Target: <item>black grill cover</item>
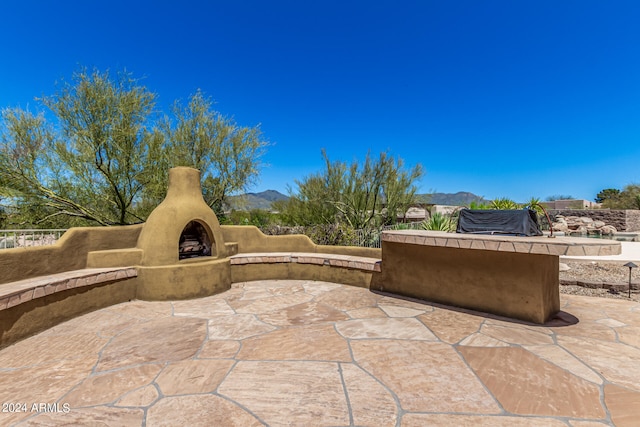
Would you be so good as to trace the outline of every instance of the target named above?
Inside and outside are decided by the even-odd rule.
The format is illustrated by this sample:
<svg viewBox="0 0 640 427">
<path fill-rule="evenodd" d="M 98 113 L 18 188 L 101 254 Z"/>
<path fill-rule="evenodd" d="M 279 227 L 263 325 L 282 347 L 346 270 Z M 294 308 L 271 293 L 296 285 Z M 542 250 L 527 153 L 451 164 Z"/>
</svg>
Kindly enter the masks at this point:
<svg viewBox="0 0 640 427">
<path fill-rule="evenodd" d="M 461 233 L 492 234 L 512 235 L 521 236 L 539 236 L 543 234 L 540 229 L 536 212 L 529 209 L 515 210 L 480 210 L 462 209 L 459 213 L 459 217 L 456 232 Z"/>
</svg>

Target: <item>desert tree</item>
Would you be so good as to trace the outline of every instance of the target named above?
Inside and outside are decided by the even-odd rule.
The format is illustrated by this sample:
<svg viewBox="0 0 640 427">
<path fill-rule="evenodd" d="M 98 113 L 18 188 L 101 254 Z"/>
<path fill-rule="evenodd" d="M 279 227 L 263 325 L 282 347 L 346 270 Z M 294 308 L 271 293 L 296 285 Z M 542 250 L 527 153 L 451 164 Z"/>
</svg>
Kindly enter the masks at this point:
<svg viewBox="0 0 640 427">
<path fill-rule="evenodd" d="M 17 211 L 24 222 L 45 223 L 55 217 L 64 216 L 105 225 L 132 223 L 143 219 L 135 212 L 135 205 L 147 180 L 153 175 L 148 167 L 153 166 L 148 156 L 148 145 L 154 141 L 145 125 L 155 103 L 155 95 L 140 85 L 127 73 L 121 73 L 113 80 L 109 74 L 82 70 L 74 75 L 74 83 L 64 83 L 57 94 L 39 99 L 50 111 L 55 119 L 55 124 L 47 121 L 43 112 L 36 114 L 19 109 L 7 109 L 3 111 L 3 130 L 0 151 L 0 162 L 5 192 L 12 193 Z"/>
<path fill-rule="evenodd" d="M 600 203 L 615 204 L 620 198 L 621 191 L 619 189 L 611 188 L 607 188 L 599 192 L 594 199 L 596 203 Z"/>
<path fill-rule="evenodd" d="M 350 165 L 342 161 L 331 161 L 323 149 L 324 170 L 295 181 L 298 188 L 297 194 L 291 191 L 289 200 L 276 206 L 281 210 L 284 219 L 296 225 L 344 223 L 354 229 L 376 228 L 380 226 L 396 222 L 398 213 L 404 213 L 414 199 L 416 188 L 415 183 L 424 175 L 420 163 L 409 170 L 405 166 L 403 160 L 382 152 L 376 160 L 368 153 L 363 162 L 353 161 Z"/>
<path fill-rule="evenodd" d="M 622 190 L 610 188 L 600 191 L 595 198 L 596 202 L 601 203 L 603 208 L 616 209 L 640 209 L 640 184 L 627 184 Z"/>
<path fill-rule="evenodd" d="M 163 128 L 168 142 L 167 151 L 172 166 L 188 166 L 201 170 L 204 197 L 209 206 L 213 208 L 218 215 L 222 214 L 229 195 L 245 191 L 257 179 L 261 165 L 260 161 L 268 144 L 264 139 L 259 127 L 241 127 L 231 118 L 226 117 L 214 110 L 212 101 L 199 90 L 190 99 L 185 107 L 179 100 L 175 102 L 172 109 L 173 119 L 165 118 Z"/>
<path fill-rule="evenodd" d="M 74 74 L 72 82 L 63 82 L 57 93 L 38 100 L 49 111 L 34 113 L 17 108 L 3 110 L 0 131 L 0 195 L 10 200 L 14 219 L 23 224 L 52 226 L 93 224 L 117 225 L 141 222 L 165 195 L 168 169 L 172 166 L 186 165 L 202 169 L 205 192 L 209 192 L 211 204 L 222 203 L 226 196 L 247 186 L 256 176 L 264 143 L 258 128 L 244 128 L 212 110 L 210 101 L 199 91 L 191 97 L 187 108 L 181 109 L 176 105 L 173 118 L 160 115 L 156 108 L 156 95 L 125 71 L 112 76 L 107 72 L 82 70 Z"/>
<path fill-rule="evenodd" d="M 618 203 L 616 207 L 620 209 L 640 209 L 640 184 L 634 184 L 629 184 L 625 186 L 619 196 L 620 196 Z"/>
</svg>

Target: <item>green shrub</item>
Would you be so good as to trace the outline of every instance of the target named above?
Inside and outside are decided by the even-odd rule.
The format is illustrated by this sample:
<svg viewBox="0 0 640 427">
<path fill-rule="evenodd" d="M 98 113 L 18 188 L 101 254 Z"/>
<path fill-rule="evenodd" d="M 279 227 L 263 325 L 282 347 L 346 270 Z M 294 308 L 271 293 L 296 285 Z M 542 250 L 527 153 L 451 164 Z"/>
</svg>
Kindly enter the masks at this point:
<svg viewBox="0 0 640 427">
<path fill-rule="evenodd" d="M 453 232 L 456 228 L 456 223 L 452 216 L 443 214 L 438 212 L 432 214 L 428 220 L 423 221 L 422 227 L 424 230 Z"/>
<path fill-rule="evenodd" d="M 346 224 L 342 223 L 337 224 L 323 224 L 307 227 L 305 227 L 305 234 L 315 243 L 319 245 L 326 245 L 349 246 L 354 245 L 357 240 L 357 234 L 355 230 Z"/>
<path fill-rule="evenodd" d="M 520 205 L 514 201 L 508 198 L 497 198 L 491 201 L 491 209 L 504 210 L 516 209 L 520 209 Z"/>
</svg>

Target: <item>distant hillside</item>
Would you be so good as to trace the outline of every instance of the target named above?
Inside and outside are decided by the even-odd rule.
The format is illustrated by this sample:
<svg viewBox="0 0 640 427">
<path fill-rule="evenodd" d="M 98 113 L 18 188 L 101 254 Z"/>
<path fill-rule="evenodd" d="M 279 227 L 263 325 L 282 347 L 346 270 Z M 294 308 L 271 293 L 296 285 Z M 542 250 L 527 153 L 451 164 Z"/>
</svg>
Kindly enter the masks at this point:
<svg viewBox="0 0 640 427">
<path fill-rule="evenodd" d="M 468 205 L 475 200 L 478 203 L 489 203 L 490 201 L 486 200 L 482 197 L 469 192 L 459 192 L 455 193 L 441 193 L 419 194 L 415 195 L 421 203 L 429 203 L 441 205 L 460 206 Z"/>
<path fill-rule="evenodd" d="M 243 195 L 229 197 L 229 202 L 232 208 L 232 209 L 249 211 L 255 209 L 260 209 L 267 210 L 271 209 L 272 202 L 282 200 L 287 200 L 289 197 L 275 190 L 267 190 L 259 193 L 247 193 Z"/>
<path fill-rule="evenodd" d="M 287 200 L 289 197 L 275 190 L 268 190 L 258 193 L 247 193 L 248 196 L 252 196 L 272 202 L 275 201 L 283 200 Z"/>
</svg>

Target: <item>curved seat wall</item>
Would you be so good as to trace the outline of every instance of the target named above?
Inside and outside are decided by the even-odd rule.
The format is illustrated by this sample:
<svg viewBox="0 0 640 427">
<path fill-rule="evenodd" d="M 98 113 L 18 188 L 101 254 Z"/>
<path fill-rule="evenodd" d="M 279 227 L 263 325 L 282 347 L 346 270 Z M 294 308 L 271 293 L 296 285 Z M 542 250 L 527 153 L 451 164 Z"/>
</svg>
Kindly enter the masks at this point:
<svg viewBox="0 0 640 427">
<path fill-rule="evenodd" d="M 67 230 L 54 245 L 21 248 L 3 249 L 0 253 L 0 284 L 13 282 L 25 279 L 43 276 L 86 268 L 89 252 L 134 248 L 144 224 L 127 226 L 93 227 L 80 227 Z"/>
<path fill-rule="evenodd" d="M 8 249 L 0 252 L 0 265 L 4 274 L 0 286 L 0 348 L 72 318 L 94 310 L 135 299 L 150 300 L 169 300 L 205 297 L 225 291 L 234 283 L 254 280 L 287 279 L 327 281 L 368 288 L 380 270 L 380 249 L 315 245 L 306 235 L 267 236 L 254 226 L 223 226 L 220 240 L 225 242 L 225 250 L 232 257 L 184 259 L 167 265 L 142 265 L 143 250 L 135 247 L 144 224 L 130 226 L 114 227 L 76 228 L 68 230 L 57 244 L 45 247 Z M 126 270 L 130 275 L 104 276 L 103 270 Z"/>
<path fill-rule="evenodd" d="M 372 282 L 372 278 L 381 271 L 381 259 L 340 254 L 289 252 L 266 252 L 264 253 L 250 253 L 231 256 L 231 277 L 233 283 L 260 280 L 285 280 L 289 279 L 334 282 L 353 286 L 369 288 Z"/>
</svg>

